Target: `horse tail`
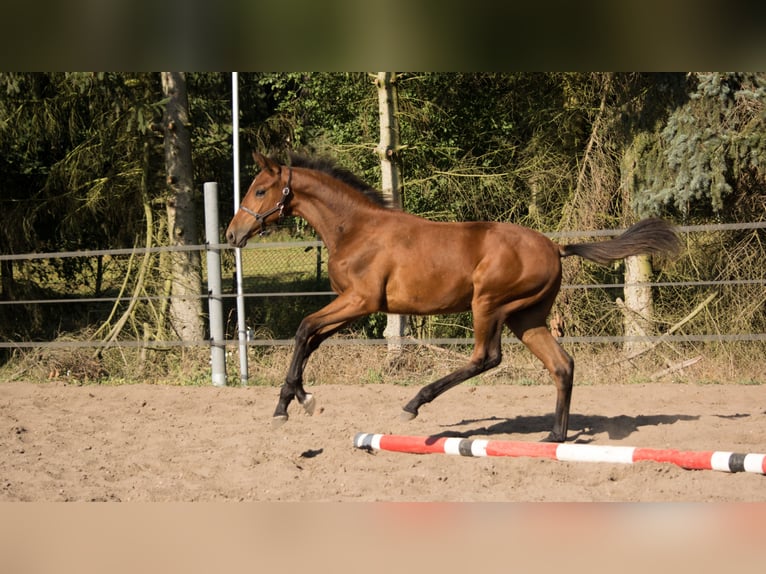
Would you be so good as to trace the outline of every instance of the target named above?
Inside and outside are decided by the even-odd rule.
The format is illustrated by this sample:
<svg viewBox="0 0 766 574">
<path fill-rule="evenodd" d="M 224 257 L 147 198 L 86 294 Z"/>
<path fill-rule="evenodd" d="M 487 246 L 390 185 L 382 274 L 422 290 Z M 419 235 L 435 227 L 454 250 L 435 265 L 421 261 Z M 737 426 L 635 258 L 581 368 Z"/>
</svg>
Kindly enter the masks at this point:
<svg viewBox="0 0 766 574">
<path fill-rule="evenodd" d="M 600 242 L 571 244 L 560 246 L 559 251 L 561 257 L 576 255 L 601 264 L 607 265 L 614 261 L 630 256 L 642 254 L 648 255 L 661 253 L 676 254 L 680 247 L 680 241 L 672 226 L 664 220 L 659 218 L 647 218 L 636 223 L 616 238 Z"/>
</svg>

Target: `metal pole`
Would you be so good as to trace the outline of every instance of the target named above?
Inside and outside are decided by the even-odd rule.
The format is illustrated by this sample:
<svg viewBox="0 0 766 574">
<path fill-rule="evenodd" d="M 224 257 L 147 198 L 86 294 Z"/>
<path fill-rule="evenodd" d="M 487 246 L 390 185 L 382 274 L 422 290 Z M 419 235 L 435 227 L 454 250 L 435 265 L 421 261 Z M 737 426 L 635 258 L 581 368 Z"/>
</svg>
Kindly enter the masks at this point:
<svg viewBox="0 0 766 574">
<path fill-rule="evenodd" d="M 248 379 L 247 335 L 245 311 L 245 304 L 243 286 L 243 270 L 241 249 L 236 247 L 235 252 L 236 276 L 236 284 L 237 294 L 236 301 L 238 325 L 238 332 L 240 367 L 240 380 L 242 386 L 246 386 Z M 239 209 L 240 201 L 239 151 L 239 110 L 238 87 L 238 72 L 232 72 L 232 106 L 233 160 L 234 204 L 234 214 Z"/>
<path fill-rule="evenodd" d="M 220 250 L 208 248 L 206 252 L 209 313 L 211 345 L 212 385 L 217 386 L 226 386 L 226 368 L 223 317 L 221 265 Z M 218 199 L 218 184 L 214 182 L 205 182 L 204 187 L 205 229 L 207 246 L 220 243 L 219 228 Z"/>
</svg>

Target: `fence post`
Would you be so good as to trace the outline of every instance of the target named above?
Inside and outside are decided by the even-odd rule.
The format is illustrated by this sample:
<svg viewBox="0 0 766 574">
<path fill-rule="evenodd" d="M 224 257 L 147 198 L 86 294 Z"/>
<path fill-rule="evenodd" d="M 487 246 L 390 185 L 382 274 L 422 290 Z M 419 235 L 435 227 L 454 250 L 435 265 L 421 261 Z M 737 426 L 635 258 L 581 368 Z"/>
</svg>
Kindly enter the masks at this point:
<svg viewBox="0 0 766 574">
<path fill-rule="evenodd" d="M 218 206 L 218 185 L 214 182 L 205 182 L 204 189 L 205 225 L 207 252 L 206 250 L 209 315 L 211 346 L 212 385 L 217 386 L 226 386 L 226 366 L 223 318 L 221 266 L 220 249 L 210 249 L 210 244 L 220 244 Z"/>
</svg>

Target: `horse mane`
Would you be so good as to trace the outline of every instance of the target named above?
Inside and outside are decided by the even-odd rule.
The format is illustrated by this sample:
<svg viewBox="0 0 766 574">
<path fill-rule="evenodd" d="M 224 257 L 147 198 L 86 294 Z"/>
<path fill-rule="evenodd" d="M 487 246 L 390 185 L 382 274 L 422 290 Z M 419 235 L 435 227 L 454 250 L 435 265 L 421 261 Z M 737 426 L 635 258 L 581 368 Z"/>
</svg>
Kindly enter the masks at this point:
<svg viewBox="0 0 766 574">
<path fill-rule="evenodd" d="M 386 199 L 380 191 L 366 183 L 358 176 L 349 170 L 339 166 L 331 159 L 324 157 L 310 157 L 298 154 L 290 154 L 290 165 L 294 167 L 300 167 L 319 171 L 339 180 L 360 192 L 377 204 L 383 207 L 390 208 L 390 201 Z"/>
</svg>

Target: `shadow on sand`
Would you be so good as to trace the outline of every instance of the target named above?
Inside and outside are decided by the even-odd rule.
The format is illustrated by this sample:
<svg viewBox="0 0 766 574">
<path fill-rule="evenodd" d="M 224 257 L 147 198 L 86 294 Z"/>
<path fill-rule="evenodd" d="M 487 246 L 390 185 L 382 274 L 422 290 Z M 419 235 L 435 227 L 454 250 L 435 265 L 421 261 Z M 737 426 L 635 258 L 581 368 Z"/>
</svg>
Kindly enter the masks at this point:
<svg viewBox="0 0 766 574">
<path fill-rule="evenodd" d="M 595 436 L 606 433 L 611 440 L 620 440 L 626 438 L 641 427 L 674 424 L 681 421 L 690 421 L 699 420 L 699 416 L 678 414 L 670 415 L 646 415 L 632 416 L 622 415 L 611 417 L 593 415 L 571 414 L 569 420 L 568 442 L 589 443 L 593 441 Z M 434 438 L 449 437 L 469 438 L 476 436 L 487 436 L 505 434 L 522 434 L 549 433 L 553 423 L 553 413 L 547 415 L 535 416 L 522 416 L 511 418 L 489 417 L 491 418 L 464 420 L 444 427 L 455 428 L 433 435 Z M 457 430 L 461 427 L 471 427 L 464 430 Z M 484 423 L 485 426 L 475 426 Z"/>
</svg>

